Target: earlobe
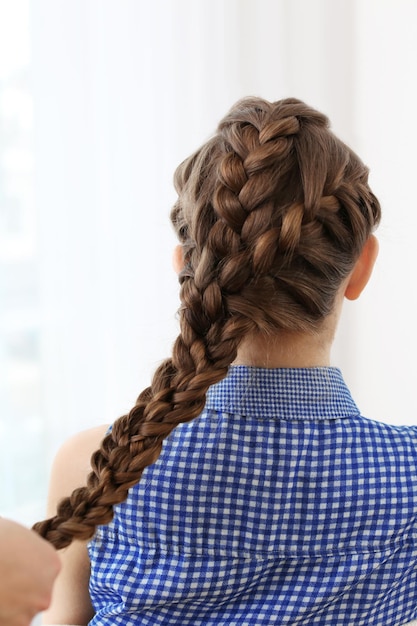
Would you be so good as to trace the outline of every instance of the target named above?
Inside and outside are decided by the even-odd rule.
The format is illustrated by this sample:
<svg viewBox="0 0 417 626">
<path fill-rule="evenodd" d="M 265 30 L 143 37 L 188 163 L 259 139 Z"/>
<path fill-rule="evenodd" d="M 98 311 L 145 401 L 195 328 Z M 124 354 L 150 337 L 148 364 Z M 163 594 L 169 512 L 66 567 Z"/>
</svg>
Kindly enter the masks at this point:
<svg viewBox="0 0 417 626">
<path fill-rule="evenodd" d="M 178 274 L 180 273 L 184 266 L 184 262 L 183 251 L 182 247 L 179 243 L 174 249 L 172 259 L 172 264 L 175 272 Z"/>
<path fill-rule="evenodd" d="M 358 298 L 368 282 L 371 276 L 374 265 L 378 255 L 379 247 L 378 241 L 374 235 L 371 235 L 366 242 L 361 253 L 349 278 L 345 292 L 345 297 L 350 300 L 354 300 Z"/>
</svg>

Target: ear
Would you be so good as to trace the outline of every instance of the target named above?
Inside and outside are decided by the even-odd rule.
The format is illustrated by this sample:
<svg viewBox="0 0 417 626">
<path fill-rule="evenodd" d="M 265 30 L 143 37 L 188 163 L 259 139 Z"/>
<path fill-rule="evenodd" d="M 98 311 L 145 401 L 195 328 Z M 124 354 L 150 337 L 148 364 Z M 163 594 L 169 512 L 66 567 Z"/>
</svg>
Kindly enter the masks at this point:
<svg viewBox="0 0 417 626">
<path fill-rule="evenodd" d="M 350 300 L 354 300 L 358 298 L 362 292 L 371 276 L 374 265 L 378 255 L 379 247 L 378 241 L 374 235 L 370 235 L 364 246 L 360 255 L 349 278 L 345 292 L 345 297 Z"/>
<path fill-rule="evenodd" d="M 175 272 L 178 274 L 180 273 L 184 266 L 184 262 L 183 251 L 182 247 L 179 243 L 174 249 L 172 259 L 172 264 Z"/>
</svg>

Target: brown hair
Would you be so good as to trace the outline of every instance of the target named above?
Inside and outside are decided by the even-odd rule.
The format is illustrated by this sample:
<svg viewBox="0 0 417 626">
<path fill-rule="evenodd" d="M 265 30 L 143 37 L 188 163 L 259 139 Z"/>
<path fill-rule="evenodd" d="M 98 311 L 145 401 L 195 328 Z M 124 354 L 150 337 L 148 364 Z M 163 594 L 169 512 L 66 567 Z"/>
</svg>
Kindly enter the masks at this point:
<svg viewBox="0 0 417 626">
<path fill-rule="evenodd" d="M 239 101 L 220 123 L 216 134 L 199 150 L 179 166 L 174 177 L 179 198 L 171 213 L 172 221 L 183 247 L 184 267 L 180 275 L 181 290 L 180 333 L 174 345 L 172 357 L 161 364 L 155 373 L 151 385 L 142 392 L 128 415 L 119 418 L 92 457 L 92 469 L 85 487 L 77 489 L 59 504 L 56 516 L 35 525 L 35 529 L 58 548 L 68 545 L 74 538 L 85 539 L 91 538 L 97 525 L 106 524 L 112 519 L 114 505 L 125 501 L 129 488 L 140 480 L 143 470 L 158 459 L 164 440 L 178 424 L 192 420 L 203 410 L 208 387 L 222 379 L 235 359 L 239 342 L 249 333 L 276 333 L 281 330 L 311 332 L 331 312 L 340 284 L 351 271 L 365 242 L 380 218 L 380 206 L 367 184 L 368 170 L 354 153 L 329 130 L 327 117 L 298 100 L 288 99 L 273 103 L 256 98 Z"/>
</svg>

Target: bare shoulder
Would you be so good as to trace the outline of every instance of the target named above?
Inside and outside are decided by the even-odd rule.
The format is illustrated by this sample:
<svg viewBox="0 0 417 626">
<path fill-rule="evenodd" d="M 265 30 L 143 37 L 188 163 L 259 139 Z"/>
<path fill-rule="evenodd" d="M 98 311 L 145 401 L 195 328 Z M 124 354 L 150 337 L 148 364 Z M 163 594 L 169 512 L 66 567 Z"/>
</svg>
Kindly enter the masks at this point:
<svg viewBox="0 0 417 626">
<path fill-rule="evenodd" d="M 62 497 L 68 495 L 76 488 L 85 485 L 86 479 L 91 470 L 90 460 L 93 452 L 99 448 L 108 428 L 108 425 L 101 425 L 80 432 L 72 436 L 61 446 L 56 455 L 52 467 L 49 486 L 48 509 L 48 514 L 54 514 L 57 503 Z"/>
<path fill-rule="evenodd" d="M 67 439 L 57 452 L 54 463 L 72 464 L 77 460 L 82 462 L 83 458 L 85 462 L 89 464 L 89 460 L 93 451 L 98 448 L 110 425 L 104 424 L 85 430 L 81 431 Z"/>
<path fill-rule="evenodd" d="M 90 564 L 86 541 L 73 541 L 70 545 L 60 551 L 62 569 L 55 583 L 51 606 L 43 615 L 43 624 L 79 624 L 85 625 L 92 619 L 94 612 L 90 599 L 88 589 L 88 584 L 90 572 Z M 106 424 L 80 432 L 69 438 L 58 451 L 52 466 L 49 487 L 47 511 L 48 518 L 56 514 L 57 504 L 65 497 L 70 495 L 74 489 L 85 485 L 87 477 L 91 470 L 90 460 L 93 452 L 99 448 L 108 428 Z"/>
</svg>

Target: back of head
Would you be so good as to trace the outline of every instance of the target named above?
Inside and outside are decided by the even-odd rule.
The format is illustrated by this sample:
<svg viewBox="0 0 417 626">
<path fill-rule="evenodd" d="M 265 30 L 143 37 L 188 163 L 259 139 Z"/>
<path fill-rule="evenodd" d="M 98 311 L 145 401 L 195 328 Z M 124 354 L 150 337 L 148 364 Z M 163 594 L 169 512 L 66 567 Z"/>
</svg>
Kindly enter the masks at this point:
<svg viewBox="0 0 417 626">
<path fill-rule="evenodd" d="M 107 523 L 112 518 L 114 505 L 125 500 L 129 487 L 139 481 L 145 467 L 157 460 L 164 440 L 177 425 L 195 418 L 203 408 L 208 387 L 222 379 L 235 359 L 239 345 L 250 333 L 275 333 L 282 331 L 313 332 L 331 311 L 341 283 L 351 272 L 365 242 L 380 219 L 380 206 L 367 184 L 368 171 L 356 155 L 331 133 L 325 116 L 293 98 L 272 103 L 251 97 L 238 102 L 221 122 L 215 135 L 179 167 L 175 176 L 178 199 L 171 217 L 183 247 L 184 267 L 180 275 L 181 288 L 180 333 L 174 345 L 172 355 L 155 372 L 151 385 L 142 392 L 129 414 L 118 419 L 92 459 L 92 467 L 87 486 L 76 491 L 62 502 L 55 517 L 35 525 L 38 531 L 58 547 L 66 546 L 74 538 L 86 539 L 92 536 L 97 525 Z"/>
<path fill-rule="evenodd" d="M 331 311 L 337 291 L 342 281 L 351 271 L 367 238 L 380 219 L 380 206 L 367 185 L 368 170 L 354 153 L 330 131 L 327 118 L 298 100 L 290 99 L 270 103 L 255 97 L 238 102 L 220 124 L 216 135 L 178 168 L 175 178 L 179 199 L 172 213 L 172 220 L 184 247 L 186 265 L 182 274 L 183 282 L 191 278 L 199 290 L 203 291 L 214 281 L 221 292 L 223 312 L 226 317 L 243 315 L 252 320 L 254 328 L 271 332 L 282 329 L 293 330 L 311 330 Z"/>
</svg>

